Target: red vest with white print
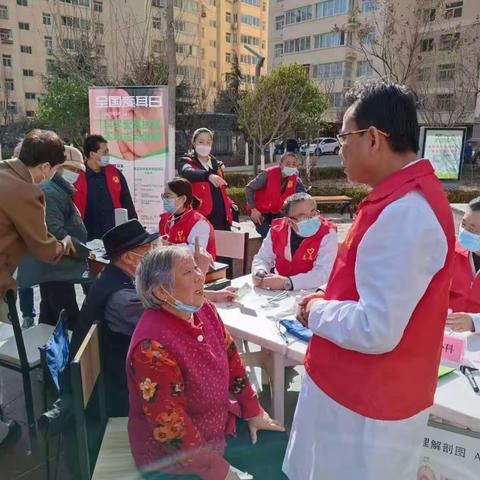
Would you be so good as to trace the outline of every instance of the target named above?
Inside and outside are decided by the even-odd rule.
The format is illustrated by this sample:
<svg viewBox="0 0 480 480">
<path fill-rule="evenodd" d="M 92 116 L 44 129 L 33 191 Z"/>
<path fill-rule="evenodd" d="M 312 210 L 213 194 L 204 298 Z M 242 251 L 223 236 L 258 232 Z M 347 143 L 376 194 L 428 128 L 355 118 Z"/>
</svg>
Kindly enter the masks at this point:
<svg viewBox="0 0 480 480">
<path fill-rule="evenodd" d="M 160 217 L 159 230 L 161 236 L 168 235 L 168 242 L 175 244 L 188 243 L 187 241 L 191 231 L 195 224 L 200 221 L 205 221 L 209 227 L 209 237 L 206 250 L 212 255 L 214 260 L 216 257 L 216 247 L 213 227 L 207 219 L 199 212 L 190 208 L 173 224 L 170 223 L 173 214 L 166 212 L 162 213 Z"/>
<path fill-rule="evenodd" d="M 356 283 L 355 270 L 358 246 L 367 231 L 386 207 L 413 190 L 419 191 L 427 200 L 446 236 L 448 251 L 444 267 L 433 277 L 426 291 L 413 312 L 398 345 L 391 351 L 381 354 L 367 354 L 343 348 L 315 334 L 308 348 L 305 363 L 307 372 L 320 389 L 338 403 L 362 416 L 380 420 L 400 420 L 409 418 L 432 405 L 436 386 L 443 334 L 448 309 L 449 291 L 453 272 L 455 236 L 451 209 L 443 189 L 428 160 L 422 160 L 410 166 L 398 171 L 388 177 L 375 187 L 359 206 L 358 214 L 344 242 L 340 248 L 330 277 L 325 295 L 326 300 L 359 301 Z M 395 255 L 395 245 L 385 245 L 386 254 Z M 398 229 L 415 227 L 415 225 L 398 225 Z"/>
<path fill-rule="evenodd" d="M 203 182 L 191 182 L 193 195 L 198 198 L 201 202 L 200 206 L 196 210 L 206 217 L 212 212 L 213 206 L 212 194 L 210 188 L 212 184 L 208 181 Z M 228 223 L 231 224 L 233 220 L 231 208 L 234 202 L 227 196 L 226 186 L 222 185 L 220 188 L 225 208 Z M 190 157 L 183 157 L 195 169 L 201 169 L 201 167 Z M 223 172 L 220 167 L 215 174 L 223 178 Z"/>
<path fill-rule="evenodd" d="M 470 257 L 470 252 L 465 249 L 457 242 L 455 250 L 454 275 L 450 292 L 450 307 L 454 312 L 480 313 L 480 275 L 475 275 L 472 268 Z"/>
<path fill-rule="evenodd" d="M 272 221 L 270 230 L 272 243 L 273 252 L 275 255 L 275 268 L 280 275 L 289 277 L 295 275 L 308 272 L 312 270 L 317 257 L 320 246 L 323 239 L 332 229 L 336 230 L 336 226 L 320 216 L 321 220 L 320 227 L 316 234 L 303 240 L 294 254 L 292 260 L 287 260 L 285 256 L 285 251 L 288 247 L 289 232 L 290 228 L 286 218 L 279 218 Z"/>
<path fill-rule="evenodd" d="M 278 165 L 267 168 L 265 171 L 267 175 L 267 182 L 265 188 L 255 191 L 255 201 L 256 209 L 263 213 L 271 213 L 275 214 L 279 213 L 286 198 L 295 193 L 298 176 L 297 175 L 293 175 L 288 178 L 285 190 L 282 194 L 281 190 L 282 178 L 281 167 Z"/>
<path fill-rule="evenodd" d="M 107 186 L 114 208 L 120 208 L 122 207 L 120 199 L 121 191 L 121 186 L 120 173 L 114 165 L 107 165 L 104 170 Z M 79 176 L 74 185 L 76 192 L 73 196 L 73 201 L 77 207 L 83 220 L 85 218 L 85 214 L 87 202 L 88 186 L 87 180 L 85 172 L 80 172 Z"/>
</svg>

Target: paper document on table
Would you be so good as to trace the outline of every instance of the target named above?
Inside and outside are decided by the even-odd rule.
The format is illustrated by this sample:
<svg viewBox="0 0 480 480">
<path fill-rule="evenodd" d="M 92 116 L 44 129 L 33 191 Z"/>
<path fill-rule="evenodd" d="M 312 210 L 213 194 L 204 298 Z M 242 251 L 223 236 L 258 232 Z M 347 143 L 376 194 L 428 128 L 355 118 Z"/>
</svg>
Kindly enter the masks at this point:
<svg viewBox="0 0 480 480">
<path fill-rule="evenodd" d="M 236 473 L 238 477 L 242 480 L 252 480 L 255 478 L 247 472 L 244 472 L 232 466 L 230 466 L 230 468 L 231 472 Z"/>
<path fill-rule="evenodd" d="M 241 300 L 248 294 L 252 291 L 252 287 L 247 283 L 244 283 L 238 290 L 236 294 L 236 301 L 240 301 Z"/>
</svg>

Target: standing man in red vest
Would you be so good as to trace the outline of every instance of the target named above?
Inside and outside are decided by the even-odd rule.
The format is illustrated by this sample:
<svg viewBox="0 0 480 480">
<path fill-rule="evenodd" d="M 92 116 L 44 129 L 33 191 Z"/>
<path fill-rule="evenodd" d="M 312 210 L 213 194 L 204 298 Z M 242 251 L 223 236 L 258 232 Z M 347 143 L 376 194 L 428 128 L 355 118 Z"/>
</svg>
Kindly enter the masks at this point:
<svg viewBox="0 0 480 480">
<path fill-rule="evenodd" d="M 358 480 L 408 480 L 416 478 L 425 429 L 435 392 L 453 268 L 455 238 L 452 214 L 447 198 L 429 160 L 416 158 L 419 136 L 415 98 L 406 87 L 382 82 L 368 84 L 351 96 L 352 104 L 345 113 L 339 138 L 343 163 L 350 181 L 369 185 L 373 189 L 359 207 L 358 214 L 338 254 L 325 291 L 306 297 L 300 306 L 299 317 L 314 333 L 305 358 L 306 373 L 302 385 L 283 468 L 290 480 L 320 479 L 325 480 L 353 479 Z"/>
<path fill-rule="evenodd" d="M 251 211 L 250 216 L 255 225 L 258 232 L 264 239 L 267 236 L 272 220 L 283 216 L 280 211 L 285 200 L 292 194 L 307 191 L 298 175 L 298 158 L 296 154 L 292 152 L 287 152 L 281 157 L 278 165 L 270 167 L 263 171 L 246 185 L 245 191 L 247 206 Z"/>
<path fill-rule="evenodd" d="M 453 280 L 450 292 L 450 312 L 447 318 L 447 326 L 457 332 L 480 332 L 480 278 L 478 274 L 480 270 L 480 196 L 470 202 L 464 215 L 458 236 L 455 252 L 455 263 Z"/>
<path fill-rule="evenodd" d="M 77 192 L 73 198 L 74 202 L 79 210 L 88 232 L 88 240 L 99 239 L 108 231 L 115 226 L 114 209 L 119 208 L 127 208 L 129 220 L 138 217 L 131 197 L 127 183 L 123 175 L 115 166 L 110 164 L 109 150 L 107 141 L 101 135 L 89 135 L 84 142 L 84 153 L 86 160 L 86 173 L 82 172 L 74 185 Z"/>
<path fill-rule="evenodd" d="M 284 217 L 275 219 L 271 222 L 271 227 L 252 263 L 253 284 L 260 287 L 275 290 L 292 290 L 309 289 L 327 282 L 337 253 L 337 239 L 336 226 L 320 216 L 313 199 L 308 193 L 296 193 L 287 198 L 284 203 L 282 210 Z M 275 273 L 268 273 L 275 267 Z"/>
</svg>

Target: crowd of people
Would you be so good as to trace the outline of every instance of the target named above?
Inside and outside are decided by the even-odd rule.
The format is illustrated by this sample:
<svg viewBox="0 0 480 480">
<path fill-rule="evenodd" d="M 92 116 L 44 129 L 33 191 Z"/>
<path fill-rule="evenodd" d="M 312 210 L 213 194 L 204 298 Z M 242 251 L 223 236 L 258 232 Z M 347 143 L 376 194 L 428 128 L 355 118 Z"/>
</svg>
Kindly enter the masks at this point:
<svg viewBox="0 0 480 480">
<path fill-rule="evenodd" d="M 240 209 L 228 196 L 223 164 L 211 154 L 215 134 L 204 127 L 193 132 L 192 151 L 179 159 L 177 176 L 165 184 L 158 232 L 151 233 L 139 222 L 126 180 L 109 158 L 108 142 L 98 134 L 86 137 L 83 152 L 67 145 L 52 131 L 34 130 L 27 133 L 11 159 L 0 163 L 0 321 L 6 321 L 4 292 L 18 288 L 25 329 L 34 322 L 32 286 L 40 286 L 39 322 L 54 325 L 65 308 L 72 334 L 71 355 L 75 355 L 94 320 L 102 324 L 101 344 L 108 416 L 129 416 L 128 431 L 133 459 L 144 478 L 199 478 L 209 480 L 240 480 L 246 471 L 261 479 L 416 479 L 424 430 L 435 390 L 443 330 L 480 332 L 480 198 L 470 202 L 456 240 L 450 205 L 428 159 L 417 159 L 419 132 L 415 99 L 406 87 L 379 82 L 365 87 L 353 95 L 338 136 L 346 173 L 350 181 L 371 186 L 343 243 L 338 242 L 336 226 L 319 212 L 300 179 L 296 153 L 284 152 L 277 165 L 260 173 L 245 187 L 247 210 L 264 240 L 251 265 L 253 286 L 270 290 L 312 290 L 298 304 L 297 319 L 314 333 L 305 358 L 305 372 L 290 434 L 263 409 L 247 375 L 240 353 L 213 304 L 236 301 L 236 288 L 204 291 L 205 275 L 216 254 L 214 230 L 229 230 Z M 108 264 L 95 279 L 89 270 L 87 241 L 102 238 Z M 115 209 L 126 208 L 129 220 L 115 226 Z M 7 438 L 12 422 L 0 421 L 0 442 Z M 83 305 L 78 305 L 75 285 L 81 285 L 86 296 Z"/>
</svg>

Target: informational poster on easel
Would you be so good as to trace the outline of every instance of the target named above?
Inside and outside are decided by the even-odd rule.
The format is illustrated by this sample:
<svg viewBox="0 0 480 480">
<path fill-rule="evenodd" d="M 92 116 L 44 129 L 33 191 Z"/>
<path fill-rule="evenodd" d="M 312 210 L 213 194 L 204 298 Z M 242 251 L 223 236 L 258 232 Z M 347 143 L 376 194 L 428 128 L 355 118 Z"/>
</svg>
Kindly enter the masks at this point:
<svg viewBox="0 0 480 480">
<path fill-rule="evenodd" d="M 122 171 L 128 183 L 140 222 L 148 229 L 152 230 L 158 227 L 159 216 L 163 208 L 161 196 L 166 182 L 172 178 L 174 173 L 174 166 L 169 159 L 168 124 L 168 92 L 165 86 L 125 87 L 93 87 L 89 89 L 90 133 L 103 135 L 108 142 L 112 163 Z"/>
</svg>

